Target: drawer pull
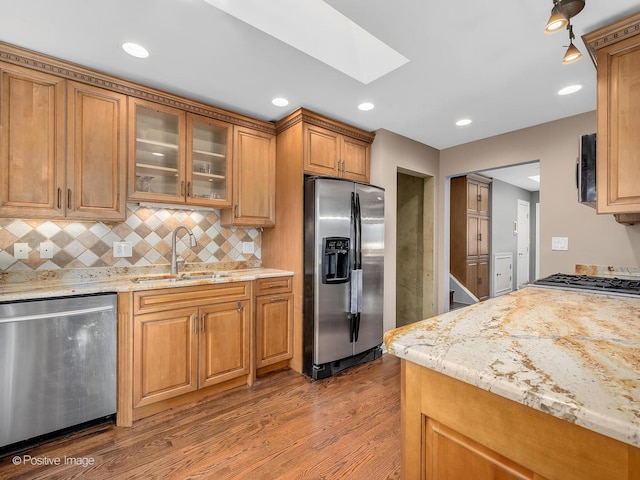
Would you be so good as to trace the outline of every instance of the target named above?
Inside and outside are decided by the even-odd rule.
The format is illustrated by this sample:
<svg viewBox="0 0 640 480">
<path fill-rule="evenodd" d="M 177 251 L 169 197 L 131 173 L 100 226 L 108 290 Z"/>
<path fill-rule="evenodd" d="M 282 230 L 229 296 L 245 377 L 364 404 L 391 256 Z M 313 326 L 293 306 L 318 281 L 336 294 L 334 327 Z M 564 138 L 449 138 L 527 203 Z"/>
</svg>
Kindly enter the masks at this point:
<svg viewBox="0 0 640 480">
<path fill-rule="evenodd" d="M 271 285 L 270 285 L 266 288 L 276 288 L 285 287 L 288 285 L 284 284 L 273 284 Z"/>
<path fill-rule="evenodd" d="M 286 299 L 282 297 L 274 297 L 276 298 L 271 298 L 271 303 L 274 303 L 286 301 Z"/>
</svg>

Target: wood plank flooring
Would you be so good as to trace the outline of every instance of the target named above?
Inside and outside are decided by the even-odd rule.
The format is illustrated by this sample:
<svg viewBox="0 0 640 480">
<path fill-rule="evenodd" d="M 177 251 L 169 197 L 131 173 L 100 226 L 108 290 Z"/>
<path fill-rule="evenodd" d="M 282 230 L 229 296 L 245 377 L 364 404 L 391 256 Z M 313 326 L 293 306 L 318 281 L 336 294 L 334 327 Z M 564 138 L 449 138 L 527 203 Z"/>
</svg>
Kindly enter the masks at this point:
<svg viewBox="0 0 640 480">
<path fill-rule="evenodd" d="M 352 368 L 334 377 L 315 382 L 292 371 L 275 372 L 257 380 L 253 387 L 242 387 L 222 395 L 161 413 L 137 422 L 129 429 L 110 425 L 97 427 L 18 454 L 22 464 L 12 465 L 13 455 L 0 460 L 0 479 L 243 479 L 256 480 L 357 479 L 376 480 L 400 479 L 400 361 L 387 353 L 378 360 Z M 60 459 L 61 466 L 24 464 L 25 454 L 40 461 Z M 93 465 L 64 465 L 66 458 L 85 458 Z"/>
</svg>

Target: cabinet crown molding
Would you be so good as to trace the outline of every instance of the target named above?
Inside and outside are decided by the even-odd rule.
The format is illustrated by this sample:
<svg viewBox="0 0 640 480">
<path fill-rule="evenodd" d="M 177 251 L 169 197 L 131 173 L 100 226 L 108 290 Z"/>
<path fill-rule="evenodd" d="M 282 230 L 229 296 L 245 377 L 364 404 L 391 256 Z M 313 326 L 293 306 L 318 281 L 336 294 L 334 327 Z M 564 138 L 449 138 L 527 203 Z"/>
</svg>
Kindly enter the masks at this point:
<svg viewBox="0 0 640 480">
<path fill-rule="evenodd" d="M 365 131 L 337 121 L 328 118 L 304 108 L 300 108 L 279 121 L 275 125 L 277 135 L 287 129 L 301 122 L 321 127 L 339 134 L 360 140 L 372 144 L 375 137 L 375 133 Z"/>
<path fill-rule="evenodd" d="M 640 11 L 620 20 L 588 33 L 582 36 L 583 41 L 587 48 L 590 56 L 595 66 L 597 67 L 597 54 L 598 50 L 620 41 L 640 34 Z"/>
<path fill-rule="evenodd" d="M 0 41 L 0 60 L 10 64 L 21 66 L 67 79 L 96 86 L 123 94 L 162 104 L 236 125 L 242 126 L 275 135 L 275 128 L 273 124 L 198 102 L 182 97 L 106 74 L 75 64 L 6 43 Z"/>
</svg>

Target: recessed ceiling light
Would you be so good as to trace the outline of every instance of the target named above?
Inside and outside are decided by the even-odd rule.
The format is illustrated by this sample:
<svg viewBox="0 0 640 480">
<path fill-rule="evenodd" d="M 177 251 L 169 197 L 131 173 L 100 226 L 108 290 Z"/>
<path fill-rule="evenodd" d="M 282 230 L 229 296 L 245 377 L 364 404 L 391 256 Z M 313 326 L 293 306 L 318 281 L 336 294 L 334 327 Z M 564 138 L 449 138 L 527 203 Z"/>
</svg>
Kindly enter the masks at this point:
<svg viewBox="0 0 640 480">
<path fill-rule="evenodd" d="M 128 42 L 122 44 L 123 50 L 130 55 L 139 58 L 146 58 L 150 55 L 147 49 L 135 43 Z"/>
<path fill-rule="evenodd" d="M 472 120 L 470 119 L 462 119 L 456 122 L 457 127 L 458 126 L 464 126 L 468 125 L 472 123 Z"/>
<path fill-rule="evenodd" d="M 358 109 L 362 111 L 369 111 L 373 109 L 375 107 L 373 103 L 368 102 L 364 102 L 359 105 L 358 104 Z"/>
<path fill-rule="evenodd" d="M 281 97 L 277 97 L 277 98 L 272 99 L 272 104 L 279 107 L 284 107 L 288 105 L 289 103 L 290 102 L 286 99 Z"/>
<path fill-rule="evenodd" d="M 582 89 L 582 85 L 572 85 L 564 88 L 559 91 L 558 90 L 558 95 L 566 95 L 574 93 Z"/>
</svg>

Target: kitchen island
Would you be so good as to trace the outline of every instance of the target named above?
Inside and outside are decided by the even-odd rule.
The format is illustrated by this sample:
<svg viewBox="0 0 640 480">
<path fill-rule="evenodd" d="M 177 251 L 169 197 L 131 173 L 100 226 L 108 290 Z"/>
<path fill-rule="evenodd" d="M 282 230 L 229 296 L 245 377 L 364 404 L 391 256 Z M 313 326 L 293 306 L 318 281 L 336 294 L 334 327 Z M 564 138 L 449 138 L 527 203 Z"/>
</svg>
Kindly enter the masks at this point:
<svg viewBox="0 0 640 480">
<path fill-rule="evenodd" d="M 531 287 L 388 332 L 384 339 L 389 352 L 402 359 L 402 445 L 403 479 L 492 479 L 496 478 L 537 479 L 639 479 L 640 473 L 640 298 L 613 296 L 547 288 Z"/>
</svg>

